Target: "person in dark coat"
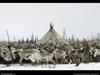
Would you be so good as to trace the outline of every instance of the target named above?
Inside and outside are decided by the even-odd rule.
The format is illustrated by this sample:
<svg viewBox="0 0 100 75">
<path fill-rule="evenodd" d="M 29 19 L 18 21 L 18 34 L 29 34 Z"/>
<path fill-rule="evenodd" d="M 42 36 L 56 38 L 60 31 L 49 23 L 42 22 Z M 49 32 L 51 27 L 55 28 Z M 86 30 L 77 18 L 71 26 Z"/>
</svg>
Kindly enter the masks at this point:
<svg viewBox="0 0 100 75">
<path fill-rule="evenodd" d="M 76 58 L 76 63 L 75 67 L 78 66 L 80 66 L 78 65 L 82 62 L 80 62 L 81 58 L 79 57 Z"/>
<path fill-rule="evenodd" d="M 80 64 L 82 59 L 82 55 L 80 54 L 82 54 L 80 50 L 75 51 L 77 52 L 75 56 L 76 60 L 75 61 L 76 64 L 75 67 L 78 66 L 80 65 L 78 64 Z"/>
</svg>

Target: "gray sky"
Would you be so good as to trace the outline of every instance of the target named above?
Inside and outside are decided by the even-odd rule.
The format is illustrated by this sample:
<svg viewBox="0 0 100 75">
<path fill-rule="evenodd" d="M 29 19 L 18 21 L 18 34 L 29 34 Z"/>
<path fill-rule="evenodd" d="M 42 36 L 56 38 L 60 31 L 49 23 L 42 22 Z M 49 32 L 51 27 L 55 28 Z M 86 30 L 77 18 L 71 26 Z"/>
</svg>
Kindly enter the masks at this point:
<svg viewBox="0 0 100 75">
<path fill-rule="evenodd" d="M 48 31 L 50 22 L 52 22 L 54 25 L 55 30 L 61 35 L 63 35 L 63 29 L 65 28 L 67 36 L 67 37 L 71 37 L 69 36 L 74 35 L 76 37 L 83 38 L 81 37 L 95 36 L 96 33 L 100 33 L 100 3 L 0 3 L 0 40 L 7 40 L 7 36 L 6 31 L 7 28 L 10 36 L 10 40 L 14 40 L 13 39 L 15 36 L 15 40 L 19 39 L 23 36 L 24 38 L 29 37 L 30 37 L 31 34 L 34 33 L 34 35 L 39 37 L 40 38 Z"/>
</svg>

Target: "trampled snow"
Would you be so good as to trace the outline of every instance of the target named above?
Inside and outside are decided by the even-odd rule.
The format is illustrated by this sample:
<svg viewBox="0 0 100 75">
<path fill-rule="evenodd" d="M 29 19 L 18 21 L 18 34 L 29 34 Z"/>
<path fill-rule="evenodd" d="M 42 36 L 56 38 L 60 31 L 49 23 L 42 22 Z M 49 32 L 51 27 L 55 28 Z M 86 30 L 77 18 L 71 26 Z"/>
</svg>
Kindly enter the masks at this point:
<svg viewBox="0 0 100 75">
<path fill-rule="evenodd" d="M 98 63 L 86 63 L 88 64 L 84 63 L 81 63 L 79 66 L 75 67 L 75 64 L 57 64 L 56 66 L 52 65 L 51 64 L 46 66 L 47 65 L 41 66 L 42 65 L 34 66 L 30 64 L 25 64 L 21 66 L 19 65 L 21 64 L 13 64 L 8 67 L 7 66 L 2 64 L 1 66 L 0 64 L 0 70 L 100 70 L 100 62 Z"/>
</svg>

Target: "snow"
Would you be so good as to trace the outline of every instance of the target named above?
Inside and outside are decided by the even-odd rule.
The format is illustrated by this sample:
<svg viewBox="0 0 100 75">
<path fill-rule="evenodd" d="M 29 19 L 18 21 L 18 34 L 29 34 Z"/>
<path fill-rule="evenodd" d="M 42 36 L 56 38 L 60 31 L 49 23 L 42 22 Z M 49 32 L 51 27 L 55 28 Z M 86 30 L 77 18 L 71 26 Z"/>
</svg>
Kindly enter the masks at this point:
<svg viewBox="0 0 100 75">
<path fill-rule="evenodd" d="M 0 64 L 0 70 L 100 70 L 100 62 L 98 63 L 86 63 L 88 64 L 81 63 L 79 66 L 75 67 L 75 64 L 57 64 L 56 66 L 52 65 L 51 64 L 46 66 L 44 65 L 45 66 L 37 65 L 39 66 L 34 66 L 30 64 L 25 64 L 21 66 L 18 64 L 13 64 L 8 67 L 7 66 L 2 64 L 1 66 Z"/>
</svg>

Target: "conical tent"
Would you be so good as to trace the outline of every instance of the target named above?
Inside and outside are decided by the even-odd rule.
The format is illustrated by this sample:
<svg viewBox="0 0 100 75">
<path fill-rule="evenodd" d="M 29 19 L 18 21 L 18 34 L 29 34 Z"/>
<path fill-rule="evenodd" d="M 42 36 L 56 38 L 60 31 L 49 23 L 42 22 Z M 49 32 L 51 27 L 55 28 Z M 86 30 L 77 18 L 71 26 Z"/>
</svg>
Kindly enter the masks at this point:
<svg viewBox="0 0 100 75">
<path fill-rule="evenodd" d="M 62 43 L 66 43 L 66 41 L 62 38 L 64 37 L 62 37 L 57 33 L 53 27 L 52 23 L 50 23 L 50 28 L 48 32 L 40 39 L 39 43 L 55 43 L 53 44 L 60 43 L 61 44 Z"/>
</svg>

